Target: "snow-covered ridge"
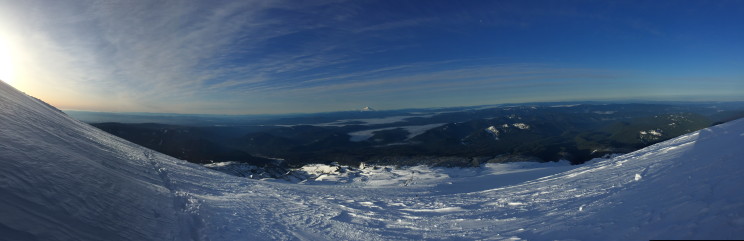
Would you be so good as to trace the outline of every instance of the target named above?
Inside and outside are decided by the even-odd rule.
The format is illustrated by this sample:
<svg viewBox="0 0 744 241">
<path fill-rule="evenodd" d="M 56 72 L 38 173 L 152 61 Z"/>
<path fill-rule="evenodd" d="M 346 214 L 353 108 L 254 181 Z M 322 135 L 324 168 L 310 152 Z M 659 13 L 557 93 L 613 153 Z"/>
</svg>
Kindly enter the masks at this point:
<svg viewBox="0 0 744 241">
<path fill-rule="evenodd" d="M 495 140 L 499 140 L 499 135 L 500 133 L 498 129 L 494 126 L 489 126 L 489 127 L 485 129 L 485 131 L 492 135 Z"/>
<path fill-rule="evenodd" d="M 640 135 L 651 135 L 659 137 L 662 136 L 662 131 L 660 130 L 649 130 L 645 131 L 639 131 Z"/>
<path fill-rule="evenodd" d="M 309 164 L 299 168 L 286 169 L 275 167 L 271 168 L 261 167 L 243 163 L 229 162 L 206 164 L 206 167 L 237 176 L 268 181 L 287 182 L 305 185 L 333 185 L 347 187 L 370 188 L 376 188 L 400 186 L 414 186 L 418 187 L 442 185 L 439 191 L 465 185 L 474 186 L 497 182 L 503 185 L 503 180 L 492 180 L 487 178 L 503 179 L 506 174 L 521 173 L 517 175 L 510 175 L 510 183 L 535 179 L 579 167 L 570 165 L 568 161 L 548 163 L 528 162 L 496 163 L 487 163 L 480 167 L 474 168 L 456 168 L 432 167 L 423 165 L 398 167 L 394 166 L 363 165 L 356 167 L 334 164 Z"/>
<path fill-rule="evenodd" d="M 362 188 L 340 185 L 302 185 L 259 181 L 227 175 L 157 153 L 110 135 L 71 118 L 5 84 L 0 82 L 0 223 L 0 239 L 9 240 L 419 240 L 423 239 L 556 240 L 734 239 L 744 237 L 744 193 L 740 192 L 744 176 L 744 120 L 734 121 L 669 140 L 629 154 L 555 173 L 530 172 L 530 179 L 523 170 L 554 171 L 556 167 L 518 169 L 508 172 L 457 177 L 450 175 L 429 185 L 418 185 L 414 174 L 410 185 L 385 185 L 381 188 Z"/>
<path fill-rule="evenodd" d="M 515 123 L 511 125 L 519 129 L 524 130 L 530 129 L 530 126 L 524 123 Z"/>
</svg>

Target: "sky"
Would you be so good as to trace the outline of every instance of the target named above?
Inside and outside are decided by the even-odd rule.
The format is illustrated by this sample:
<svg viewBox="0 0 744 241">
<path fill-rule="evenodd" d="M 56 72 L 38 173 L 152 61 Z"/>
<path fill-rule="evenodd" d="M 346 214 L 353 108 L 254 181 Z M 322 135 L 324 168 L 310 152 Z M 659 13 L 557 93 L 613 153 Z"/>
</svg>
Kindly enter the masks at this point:
<svg viewBox="0 0 744 241">
<path fill-rule="evenodd" d="M 0 79 L 27 93 L 62 109 L 114 112 L 196 113 L 203 114 L 279 114 L 353 110 L 369 106 L 376 109 L 392 109 L 461 106 L 527 102 L 593 100 L 744 100 L 744 1 L 403 1 L 284 1 L 280 0 L 210 1 L 183 0 L 179 1 L 123 0 L 119 1 L 51 0 L 0 0 Z"/>
</svg>

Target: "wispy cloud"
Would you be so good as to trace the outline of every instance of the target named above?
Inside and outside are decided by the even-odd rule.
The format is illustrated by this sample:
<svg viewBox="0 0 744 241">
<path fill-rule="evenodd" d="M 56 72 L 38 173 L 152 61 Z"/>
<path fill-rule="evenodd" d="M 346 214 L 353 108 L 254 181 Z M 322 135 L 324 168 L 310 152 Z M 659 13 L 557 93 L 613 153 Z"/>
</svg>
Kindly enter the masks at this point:
<svg viewBox="0 0 744 241">
<path fill-rule="evenodd" d="M 329 82 L 325 84 L 310 86 L 296 86 L 283 90 L 286 94 L 301 95 L 313 95 L 325 93 L 346 92 L 352 91 L 356 94 L 407 91 L 414 91 L 426 89 L 439 89 L 447 92 L 450 88 L 461 87 L 475 89 L 492 87 L 493 83 L 520 82 L 532 80 L 548 81 L 572 79 L 585 80 L 610 79 L 619 77 L 621 75 L 611 71 L 563 68 L 546 66 L 541 64 L 532 65 L 528 64 L 509 64 L 507 65 L 464 67 L 438 70 L 430 68 L 424 69 L 419 69 L 415 72 L 401 74 L 397 72 L 384 76 L 369 77 L 379 72 L 374 71 L 347 75 L 352 76 L 358 81 L 336 82 Z"/>
<path fill-rule="evenodd" d="M 429 23 L 437 21 L 433 18 L 418 18 L 416 19 L 407 19 L 396 21 L 386 22 L 356 29 L 351 31 L 358 33 L 370 32 L 390 30 L 396 30 L 402 28 L 413 27 L 417 27 Z"/>
<path fill-rule="evenodd" d="M 567 28 L 587 43 L 593 40 L 608 41 L 618 33 L 632 35 L 626 39 L 639 39 L 636 45 L 646 44 L 646 37 L 670 38 L 674 33 L 660 21 L 638 12 L 631 18 L 621 16 L 594 3 L 577 6 L 549 1 L 537 5 L 515 1 L 412 4 L 406 1 L 287 1 L 281 0 L 215 1 L 149 0 L 105 1 L 89 0 L 55 1 L 32 0 L 24 1 L 0 0 L 0 33 L 12 47 L 22 89 L 62 107 L 99 110 L 171 112 L 288 112 L 303 108 L 291 105 L 315 105 L 310 112 L 341 108 L 340 101 L 350 106 L 382 96 L 389 100 L 409 100 L 416 96 L 421 103 L 447 94 L 473 96 L 482 93 L 546 86 L 566 92 L 583 88 L 582 83 L 599 84 L 629 79 L 639 72 L 609 69 L 593 63 L 625 56 L 625 51 L 605 48 L 610 42 L 593 49 L 554 36 L 561 22 L 579 22 L 575 29 Z M 622 62 L 629 66 L 645 59 L 632 56 Z M 599 22 L 597 28 L 582 32 L 586 22 Z M 728 73 L 741 73 L 739 64 L 729 64 Z M 728 60 L 741 60 L 738 54 L 728 54 Z M 665 58 L 646 61 L 655 64 Z M 731 53 L 741 49 L 733 45 Z M 626 9 L 632 4 L 619 4 Z"/>
<path fill-rule="evenodd" d="M 320 7 L 306 4 L 289 4 L 278 1 L 218 1 L 214 2 L 182 1 L 79 1 L 72 5 L 48 5 L 42 1 L 11 5 L 19 13 L 34 8 L 38 13 L 31 15 L 33 19 L 19 24 L 21 28 L 28 28 L 30 34 L 18 37 L 17 41 L 29 43 L 25 49 L 38 49 L 27 53 L 28 57 L 51 71 L 69 73 L 58 77 L 58 81 L 71 88 L 81 88 L 86 87 L 98 89 L 95 93 L 115 94 L 122 102 L 154 102 L 171 99 L 182 99 L 198 95 L 205 89 L 216 89 L 269 81 L 271 76 L 289 72 L 300 72 L 315 68 L 347 62 L 349 58 L 333 52 L 333 46 L 302 46 L 294 51 L 265 51 L 272 41 L 305 31 L 309 28 L 319 28 L 323 25 L 310 26 L 290 23 L 292 18 L 266 13 L 270 11 L 300 11 L 304 8 Z M 64 63 L 58 67 L 50 68 L 50 63 Z M 28 77 L 37 78 L 41 76 L 34 75 Z"/>
</svg>

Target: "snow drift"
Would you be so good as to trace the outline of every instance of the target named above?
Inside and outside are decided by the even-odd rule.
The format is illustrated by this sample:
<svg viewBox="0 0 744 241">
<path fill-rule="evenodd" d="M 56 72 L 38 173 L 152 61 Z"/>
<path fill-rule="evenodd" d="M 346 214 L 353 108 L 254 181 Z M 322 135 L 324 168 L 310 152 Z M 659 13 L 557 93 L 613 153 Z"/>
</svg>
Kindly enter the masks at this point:
<svg viewBox="0 0 744 241">
<path fill-rule="evenodd" d="M 68 117 L 63 113 L 0 82 L 0 228 L 0 240 L 388 240 L 392 239 L 585 240 L 706 239 L 744 238 L 744 195 L 740 187 L 744 182 L 744 120 L 738 120 L 689 134 L 625 155 L 535 179 L 516 182 L 494 178 L 461 178 L 466 185 L 457 184 L 392 186 L 381 188 L 323 185 L 298 185 L 259 181 L 227 175 L 157 153 L 115 137 Z"/>
</svg>

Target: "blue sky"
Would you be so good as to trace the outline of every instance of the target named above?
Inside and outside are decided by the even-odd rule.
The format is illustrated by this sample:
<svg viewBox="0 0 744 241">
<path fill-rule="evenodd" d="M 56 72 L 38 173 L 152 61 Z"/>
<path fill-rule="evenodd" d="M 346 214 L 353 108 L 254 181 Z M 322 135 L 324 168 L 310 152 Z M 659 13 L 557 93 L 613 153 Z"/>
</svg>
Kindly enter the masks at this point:
<svg viewBox="0 0 744 241">
<path fill-rule="evenodd" d="M 0 78 L 25 92 L 64 109 L 103 111 L 233 114 L 314 112 L 358 109 L 367 106 L 382 109 L 479 105 L 510 102 L 647 99 L 652 100 L 743 100 L 744 94 L 744 1 L 277 1 L 80 1 L 0 0 L 0 65 Z"/>
</svg>

